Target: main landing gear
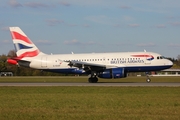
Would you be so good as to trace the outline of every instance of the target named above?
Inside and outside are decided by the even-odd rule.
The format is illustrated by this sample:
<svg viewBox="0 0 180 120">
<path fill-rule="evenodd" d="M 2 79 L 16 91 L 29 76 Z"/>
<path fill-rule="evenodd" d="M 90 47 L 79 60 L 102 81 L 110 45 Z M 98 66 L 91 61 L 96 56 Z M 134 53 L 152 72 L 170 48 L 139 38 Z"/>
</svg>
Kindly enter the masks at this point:
<svg viewBox="0 0 180 120">
<path fill-rule="evenodd" d="M 98 78 L 95 76 L 96 77 L 91 77 L 88 79 L 89 83 L 97 83 L 98 82 Z"/>
<path fill-rule="evenodd" d="M 88 80 L 89 83 L 97 83 L 98 81 L 98 79 L 95 72 L 93 72 L 92 71 L 91 76 Z"/>
</svg>

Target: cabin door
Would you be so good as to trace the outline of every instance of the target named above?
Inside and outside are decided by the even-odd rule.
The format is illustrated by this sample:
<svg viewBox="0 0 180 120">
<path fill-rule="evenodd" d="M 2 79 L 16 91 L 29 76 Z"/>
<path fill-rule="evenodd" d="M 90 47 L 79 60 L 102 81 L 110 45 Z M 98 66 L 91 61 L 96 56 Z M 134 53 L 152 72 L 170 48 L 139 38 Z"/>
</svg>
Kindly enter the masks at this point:
<svg viewBox="0 0 180 120">
<path fill-rule="evenodd" d="M 44 55 L 41 59 L 41 67 L 43 68 L 47 67 L 47 57 L 45 56 Z"/>
</svg>

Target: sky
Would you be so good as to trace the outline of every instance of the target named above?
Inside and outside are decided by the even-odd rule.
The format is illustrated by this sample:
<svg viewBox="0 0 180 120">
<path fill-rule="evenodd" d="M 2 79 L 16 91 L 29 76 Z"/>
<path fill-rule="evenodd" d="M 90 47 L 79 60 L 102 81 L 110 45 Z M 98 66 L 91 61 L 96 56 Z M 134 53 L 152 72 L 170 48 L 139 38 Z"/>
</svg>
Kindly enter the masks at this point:
<svg viewBox="0 0 180 120">
<path fill-rule="evenodd" d="M 0 54 L 8 54 L 9 50 L 14 50 L 14 46 L 10 34 L 9 27 L 19 26 L 24 32 L 36 45 L 42 52 L 49 54 L 65 54 L 73 52 L 74 54 L 79 53 L 119 52 L 144 51 L 155 52 L 167 57 L 177 58 L 180 53 L 180 0 L 0 0 Z"/>
</svg>

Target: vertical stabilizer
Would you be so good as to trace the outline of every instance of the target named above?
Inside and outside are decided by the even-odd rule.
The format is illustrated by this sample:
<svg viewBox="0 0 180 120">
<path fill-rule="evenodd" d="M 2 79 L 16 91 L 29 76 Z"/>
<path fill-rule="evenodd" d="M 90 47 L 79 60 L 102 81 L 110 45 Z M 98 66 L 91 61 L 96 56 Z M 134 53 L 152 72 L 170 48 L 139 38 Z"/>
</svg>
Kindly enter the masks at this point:
<svg viewBox="0 0 180 120">
<path fill-rule="evenodd" d="M 17 57 L 21 58 L 26 57 L 33 57 L 37 56 L 40 52 L 40 51 L 36 46 L 26 35 L 19 27 L 10 27 L 10 30 L 12 37 L 16 52 L 17 56 Z"/>
</svg>

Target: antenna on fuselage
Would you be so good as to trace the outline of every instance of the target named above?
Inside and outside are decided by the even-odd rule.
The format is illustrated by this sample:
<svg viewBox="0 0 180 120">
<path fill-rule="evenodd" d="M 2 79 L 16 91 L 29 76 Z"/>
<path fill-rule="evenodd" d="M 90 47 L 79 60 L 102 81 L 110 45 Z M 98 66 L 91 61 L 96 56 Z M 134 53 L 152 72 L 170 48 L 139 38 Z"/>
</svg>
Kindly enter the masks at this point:
<svg viewBox="0 0 180 120">
<path fill-rule="evenodd" d="M 146 52 L 145 48 L 144 51 L 145 52 Z"/>
<path fill-rule="evenodd" d="M 72 51 L 71 54 L 74 54 Z"/>
</svg>

